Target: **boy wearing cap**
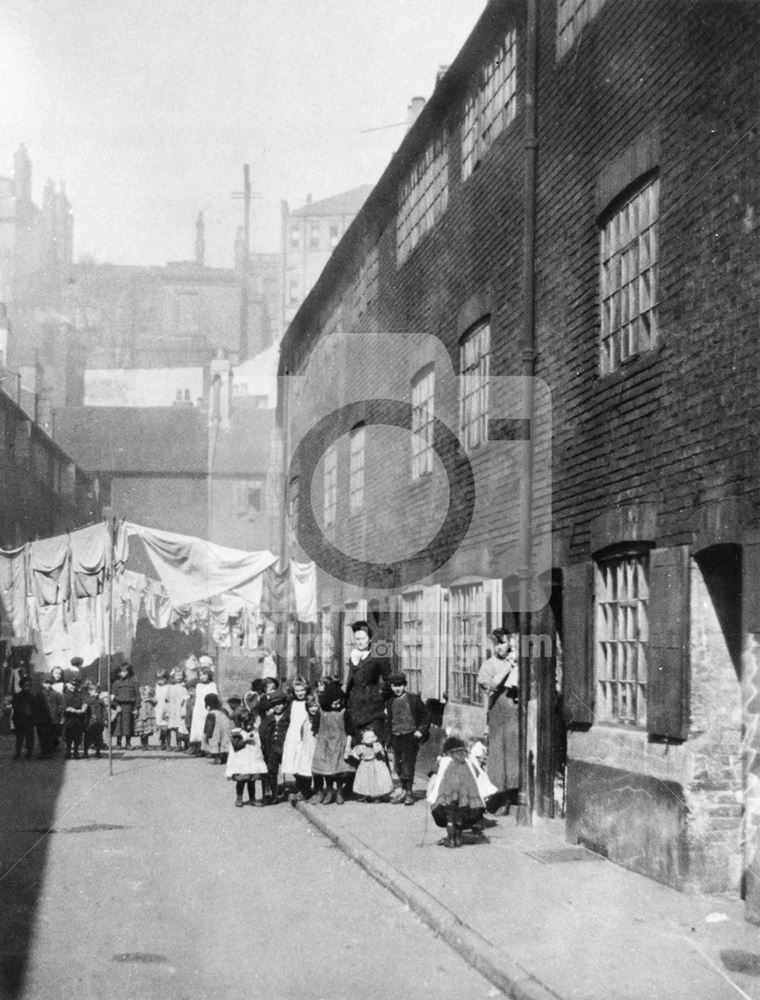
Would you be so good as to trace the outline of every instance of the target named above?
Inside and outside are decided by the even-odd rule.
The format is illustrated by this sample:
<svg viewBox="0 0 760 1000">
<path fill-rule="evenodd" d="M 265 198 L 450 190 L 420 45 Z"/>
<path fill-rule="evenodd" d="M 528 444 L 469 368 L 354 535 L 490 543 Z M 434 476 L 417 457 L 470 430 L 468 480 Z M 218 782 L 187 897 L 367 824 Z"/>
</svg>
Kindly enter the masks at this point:
<svg viewBox="0 0 760 1000">
<path fill-rule="evenodd" d="M 287 711 L 287 698 L 285 694 L 277 692 L 271 695 L 268 702 L 271 713 L 262 720 L 259 730 L 259 734 L 263 754 L 269 774 L 269 784 L 273 802 L 281 801 L 285 795 L 278 783 L 278 775 L 282 760 L 284 744 L 289 724 L 289 715 Z"/>
<path fill-rule="evenodd" d="M 387 706 L 388 726 L 390 732 L 395 768 L 401 783 L 401 789 L 394 794 L 391 801 L 395 804 L 414 805 L 414 798 L 412 792 L 418 748 L 429 736 L 430 718 L 427 708 L 419 694 L 408 692 L 406 676 L 401 672 L 390 674 L 388 680 L 391 688 L 392 696 Z"/>
<path fill-rule="evenodd" d="M 79 752 L 86 727 L 88 708 L 86 701 L 81 691 L 80 679 L 78 674 L 69 674 L 66 679 L 64 697 L 64 735 L 67 759 L 72 757 L 72 749 L 74 759 L 79 759 Z"/>
</svg>

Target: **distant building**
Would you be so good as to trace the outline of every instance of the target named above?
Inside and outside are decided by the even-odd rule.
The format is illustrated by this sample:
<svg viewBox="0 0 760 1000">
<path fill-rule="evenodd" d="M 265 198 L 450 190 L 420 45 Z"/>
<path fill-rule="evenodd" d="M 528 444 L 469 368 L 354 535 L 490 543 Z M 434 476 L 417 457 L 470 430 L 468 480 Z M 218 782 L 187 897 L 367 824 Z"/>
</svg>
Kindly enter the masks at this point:
<svg viewBox="0 0 760 1000">
<path fill-rule="evenodd" d="M 305 206 L 291 211 L 287 202 L 282 202 L 281 225 L 281 248 L 283 273 L 282 290 L 283 298 L 282 313 L 283 319 L 282 328 L 286 329 L 314 284 L 344 233 L 359 211 L 372 189 L 371 185 L 365 185 L 317 202 L 312 202 L 310 196 Z"/>
<path fill-rule="evenodd" d="M 73 252 L 73 214 L 63 184 L 56 186 L 52 180 L 47 181 L 44 189 L 42 207 L 37 207 L 32 198 L 32 163 L 23 144 L 15 154 L 13 172 L 10 177 L 0 175 L 0 300 L 19 308 L 53 304 L 59 302 L 62 289 L 70 274 Z"/>
<path fill-rule="evenodd" d="M 232 269 L 212 268 L 193 262 L 177 262 L 158 267 L 83 263 L 75 267 L 67 296 L 66 313 L 86 344 L 88 368 L 165 368 L 175 366 L 201 366 L 208 363 L 219 349 L 236 356 L 240 340 L 240 282 Z M 252 336 L 249 342 L 255 345 L 257 338 Z"/>
<path fill-rule="evenodd" d="M 265 400 L 233 394 L 232 369 L 228 360 L 218 359 L 205 370 L 175 369 L 192 389 L 178 389 L 174 403 L 145 404 L 138 391 L 134 372 L 110 372 L 99 384 L 100 394 L 90 397 L 106 403 L 110 385 L 111 405 L 94 405 L 64 408 L 54 413 L 55 435 L 62 447 L 69 448 L 83 467 L 98 477 L 103 502 L 111 506 L 118 515 L 149 526 L 210 539 L 219 544 L 249 550 L 270 548 L 278 543 L 274 515 L 267 505 L 271 434 L 274 424 L 274 411 L 261 405 Z M 159 369 L 168 385 L 173 392 L 174 385 L 163 370 Z M 192 390 L 193 400 L 184 398 Z M 197 396 L 199 374 L 201 394 Z"/>
</svg>

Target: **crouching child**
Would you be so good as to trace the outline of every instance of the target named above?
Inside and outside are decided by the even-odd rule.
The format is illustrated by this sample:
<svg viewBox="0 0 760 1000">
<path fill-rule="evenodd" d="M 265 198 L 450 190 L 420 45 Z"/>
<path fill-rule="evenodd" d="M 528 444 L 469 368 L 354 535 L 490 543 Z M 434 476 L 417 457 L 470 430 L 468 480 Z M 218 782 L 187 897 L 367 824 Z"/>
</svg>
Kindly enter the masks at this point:
<svg viewBox="0 0 760 1000">
<path fill-rule="evenodd" d="M 444 740 L 436 772 L 432 775 L 428 788 L 427 797 L 435 824 L 446 829 L 446 837 L 438 843 L 449 848 L 461 847 L 463 829 L 472 829 L 479 838 L 483 836 L 482 824 L 485 811 L 485 802 L 478 783 L 478 776 L 462 736 L 453 730 Z"/>
</svg>

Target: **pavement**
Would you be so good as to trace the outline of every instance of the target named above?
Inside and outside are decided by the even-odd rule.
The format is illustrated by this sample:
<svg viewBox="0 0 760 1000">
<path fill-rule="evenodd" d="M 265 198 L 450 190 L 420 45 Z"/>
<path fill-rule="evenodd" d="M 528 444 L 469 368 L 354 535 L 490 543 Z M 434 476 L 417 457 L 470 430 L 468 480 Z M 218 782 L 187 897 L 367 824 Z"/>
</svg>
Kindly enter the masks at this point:
<svg viewBox="0 0 760 1000">
<path fill-rule="evenodd" d="M 417 773 L 415 806 L 347 802 L 343 805 L 297 804 L 299 815 L 397 898 L 503 995 L 519 1000 L 760 1000 L 760 928 L 745 921 L 743 903 L 736 897 L 683 894 L 620 867 L 578 845 L 567 844 L 562 821 L 535 821 L 531 827 L 518 826 L 513 816 L 492 818 L 481 843 L 466 834 L 463 847 L 451 851 L 437 844 L 445 832 L 435 826 L 424 798 L 432 738 Z M 58 942 L 87 940 L 81 928 L 95 916 L 90 889 L 101 899 L 99 925 L 114 938 L 101 943 L 104 955 L 164 951 L 147 945 L 178 923 L 174 948 L 186 938 L 186 910 L 144 891 L 151 878 L 152 844 L 172 844 L 178 884 L 184 876 L 183 842 L 209 843 L 208 878 L 231 866 L 234 879 L 255 879 L 263 851 L 275 846 L 293 857 L 298 814 L 285 804 L 264 810 L 232 809 L 229 786 L 208 762 L 156 751 L 119 760 L 109 781 L 107 762 L 11 761 L 8 737 L 0 740 L 0 784 L 5 800 L 0 807 L 2 888 L 0 958 L 0 997 L 64 996 L 60 989 L 27 993 L 22 983 L 47 981 L 44 946 L 54 926 Z M 87 882 L 68 886 L 80 902 L 73 910 L 65 892 L 67 870 L 75 860 L 88 859 Z M 429 980 L 431 995 L 438 995 L 431 958 L 418 943 L 416 966 Z M 141 923 L 110 919 L 128 898 L 141 904 Z M 238 826 L 251 832 L 249 871 L 240 869 Z M 115 991 L 119 996 L 179 996 L 161 980 L 152 992 Z M 34 777 L 34 796 L 19 800 L 21 776 Z M 157 813 L 150 803 L 164 792 L 173 805 Z M 208 940 L 212 952 L 221 963 L 226 949 Z M 92 996 L 111 995 L 105 985 L 95 985 Z M 309 864 L 311 883 L 323 862 Z M 208 816 L 217 814 L 224 822 L 209 826 Z M 122 867 L 118 881 L 112 876 L 117 860 Z M 197 988 L 181 995 L 204 996 Z M 207 922 L 199 910 L 198 926 Z"/>
<path fill-rule="evenodd" d="M 732 1000 L 741 997 L 760 1000 L 760 928 L 746 922 L 742 901 L 734 897 L 684 894 L 625 869 L 580 846 L 566 843 L 563 821 L 534 820 L 532 827 L 518 826 L 513 816 L 490 818 L 483 843 L 466 834 L 463 846 L 453 851 L 438 845 L 445 832 L 435 826 L 424 798 L 427 771 L 418 766 L 414 806 L 351 802 L 328 805 L 297 803 L 302 815 L 375 879 L 392 892 L 506 996 L 521 1000 Z"/>
</svg>

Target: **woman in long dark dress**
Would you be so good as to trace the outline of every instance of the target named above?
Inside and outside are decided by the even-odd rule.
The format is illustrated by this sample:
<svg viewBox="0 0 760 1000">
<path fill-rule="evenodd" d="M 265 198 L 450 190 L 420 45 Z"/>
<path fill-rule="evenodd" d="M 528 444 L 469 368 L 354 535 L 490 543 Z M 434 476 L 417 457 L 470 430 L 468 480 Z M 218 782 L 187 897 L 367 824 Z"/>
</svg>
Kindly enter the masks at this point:
<svg viewBox="0 0 760 1000">
<path fill-rule="evenodd" d="M 348 679 L 346 685 L 346 710 L 349 722 L 351 735 L 356 736 L 363 728 L 372 727 L 381 742 L 385 743 L 385 710 L 387 697 L 389 690 L 388 679 L 392 671 L 391 661 L 387 658 L 375 655 L 371 648 L 372 631 L 367 621 L 357 621 L 351 626 L 353 634 L 354 648 L 350 654 Z"/>
</svg>

